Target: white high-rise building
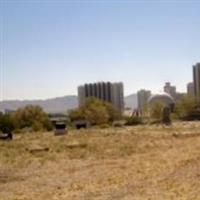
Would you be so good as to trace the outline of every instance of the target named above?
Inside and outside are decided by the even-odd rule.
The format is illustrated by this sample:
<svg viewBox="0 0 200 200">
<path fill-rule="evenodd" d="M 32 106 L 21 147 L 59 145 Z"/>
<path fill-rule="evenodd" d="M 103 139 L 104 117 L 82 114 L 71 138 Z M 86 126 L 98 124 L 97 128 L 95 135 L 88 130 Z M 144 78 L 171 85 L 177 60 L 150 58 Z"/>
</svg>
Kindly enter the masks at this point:
<svg viewBox="0 0 200 200">
<path fill-rule="evenodd" d="M 147 105 L 148 104 L 148 100 L 151 95 L 151 91 L 142 89 L 137 92 L 138 104 L 138 110 L 139 108 L 140 112 L 144 112 L 143 111 Z"/>
<path fill-rule="evenodd" d="M 122 114 L 124 107 L 124 100 L 123 83 L 119 82 L 120 83 L 103 82 L 99 82 L 97 83 L 91 83 L 82 85 L 78 87 L 78 94 L 79 106 L 83 105 L 84 104 L 87 97 L 92 97 L 92 96 L 104 101 L 112 103 Z"/>
<path fill-rule="evenodd" d="M 166 82 L 164 88 L 164 92 L 168 93 L 169 94 L 175 99 L 176 99 L 176 87 L 171 85 L 170 82 Z"/>
<path fill-rule="evenodd" d="M 193 76 L 194 90 L 194 94 L 198 102 L 200 103 L 200 63 L 197 63 L 197 64 L 193 66 Z"/>
<path fill-rule="evenodd" d="M 194 84 L 195 83 L 191 82 L 187 84 L 187 95 L 190 96 L 194 96 Z"/>
</svg>

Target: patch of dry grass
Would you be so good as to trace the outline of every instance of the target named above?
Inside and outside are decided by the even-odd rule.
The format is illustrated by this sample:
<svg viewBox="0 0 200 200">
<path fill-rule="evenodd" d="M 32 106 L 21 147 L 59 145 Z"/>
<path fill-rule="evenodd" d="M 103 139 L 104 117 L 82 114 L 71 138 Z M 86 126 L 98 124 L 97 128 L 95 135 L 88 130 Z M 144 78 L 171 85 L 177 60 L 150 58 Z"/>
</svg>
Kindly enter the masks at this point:
<svg viewBox="0 0 200 200">
<path fill-rule="evenodd" d="M 190 122 L 184 123 L 178 122 L 169 127 L 165 127 L 158 125 L 117 128 L 79 130 L 73 130 L 64 136 L 54 136 L 53 133 L 34 133 L 20 134 L 15 136 L 13 141 L 0 141 L 0 200 L 20 200 L 67 199 L 71 200 L 118 199 L 122 200 L 143 199 L 155 200 L 157 199 L 196 200 L 200 199 L 200 122 Z M 40 147 L 49 150 L 41 151 L 29 151 L 29 148 Z"/>
</svg>

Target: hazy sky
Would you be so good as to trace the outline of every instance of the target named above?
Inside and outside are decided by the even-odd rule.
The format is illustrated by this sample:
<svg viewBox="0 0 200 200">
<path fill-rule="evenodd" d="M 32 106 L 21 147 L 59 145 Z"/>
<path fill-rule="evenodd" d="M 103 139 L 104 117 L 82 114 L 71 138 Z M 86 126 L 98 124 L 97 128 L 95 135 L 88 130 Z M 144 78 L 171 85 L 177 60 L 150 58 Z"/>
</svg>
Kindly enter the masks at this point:
<svg viewBox="0 0 200 200">
<path fill-rule="evenodd" d="M 0 0 L 0 31 L 1 35 L 0 46 L 1 55 L 0 68 L 0 100 L 5 99 L 43 99 L 53 97 L 73 94 L 77 94 L 77 86 L 86 82 L 107 81 L 122 81 L 124 84 L 125 95 L 133 93 L 142 88 L 150 89 L 155 92 L 160 92 L 165 82 L 168 81 L 177 86 L 178 91 L 186 91 L 186 83 L 192 80 L 192 65 L 200 61 L 200 1 L 183 1 L 179 0 L 175 1 L 170 0 L 162 1 L 97 1 L 34 0 L 19 1 Z"/>
</svg>

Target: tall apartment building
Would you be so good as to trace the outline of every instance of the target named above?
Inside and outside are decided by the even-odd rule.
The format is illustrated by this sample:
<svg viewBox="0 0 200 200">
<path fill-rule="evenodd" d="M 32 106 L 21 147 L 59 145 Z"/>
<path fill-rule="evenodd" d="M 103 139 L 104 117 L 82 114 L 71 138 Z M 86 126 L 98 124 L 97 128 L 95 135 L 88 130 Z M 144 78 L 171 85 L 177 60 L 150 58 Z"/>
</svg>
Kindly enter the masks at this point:
<svg viewBox="0 0 200 200">
<path fill-rule="evenodd" d="M 106 101 L 111 103 L 121 112 L 123 112 L 124 106 L 124 100 L 123 83 L 119 82 L 120 83 L 103 82 L 99 82 L 97 83 L 93 83 L 85 84 L 81 86 L 78 87 L 78 94 L 79 106 L 83 105 L 84 104 L 87 97 L 91 97 L 93 96 L 101 100 Z"/>
<path fill-rule="evenodd" d="M 176 87 L 171 85 L 170 82 L 166 82 L 164 88 L 164 92 L 168 93 L 169 94 L 175 99 L 176 99 Z"/>
<path fill-rule="evenodd" d="M 139 90 L 137 93 L 138 103 L 138 108 L 142 113 L 144 109 L 147 105 L 148 101 L 148 100 L 151 95 L 151 91 L 142 89 L 143 90 Z"/>
<path fill-rule="evenodd" d="M 197 100 L 200 104 L 200 63 L 197 63 L 197 64 L 193 66 L 193 76 L 194 90 L 194 94 L 197 99 Z"/>
<path fill-rule="evenodd" d="M 187 95 L 190 96 L 194 96 L 194 84 L 195 83 L 191 82 L 187 84 Z"/>
</svg>

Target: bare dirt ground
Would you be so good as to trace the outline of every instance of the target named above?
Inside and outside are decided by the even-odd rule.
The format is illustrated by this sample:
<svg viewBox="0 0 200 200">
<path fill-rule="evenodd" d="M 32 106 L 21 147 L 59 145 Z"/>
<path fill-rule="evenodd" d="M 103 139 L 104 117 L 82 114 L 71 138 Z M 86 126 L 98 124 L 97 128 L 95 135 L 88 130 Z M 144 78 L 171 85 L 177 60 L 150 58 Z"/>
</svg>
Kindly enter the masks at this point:
<svg viewBox="0 0 200 200">
<path fill-rule="evenodd" d="M 129 127 L 121 128 L 96 129 L 82 130 L 79 131 L 73 130 L 64 136 L 54 136 L 53 133 L 35 133 L 19 134 L 15 136 L 13 141 L 0 141 L 0 200 L 98 200 L 173 200 L 200 200 L 200 122 L 190 122 L 184 123 L 178 122 L 169 127 L 164 127 L 159 125 Z"/>
</svg>

